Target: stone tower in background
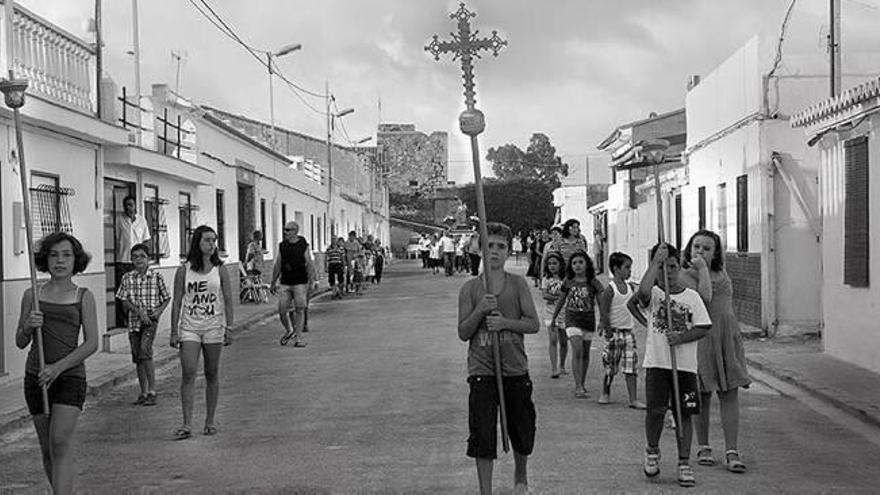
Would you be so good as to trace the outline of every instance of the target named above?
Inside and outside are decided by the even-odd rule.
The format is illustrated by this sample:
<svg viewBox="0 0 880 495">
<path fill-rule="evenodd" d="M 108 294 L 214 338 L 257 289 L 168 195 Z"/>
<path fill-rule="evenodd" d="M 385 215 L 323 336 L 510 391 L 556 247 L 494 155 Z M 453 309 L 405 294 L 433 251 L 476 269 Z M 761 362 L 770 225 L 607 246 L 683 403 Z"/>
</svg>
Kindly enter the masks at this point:
<svg viewBox="0 0 880 495">
<path fill-rule="evenodd" d="M 416 130 L 414 124 L 379 124 L 377 134 L 377 143 L 378 165 L 388 179 L 389 192 L 393 194 L 417 195 L 423 197 L 431 197 L 438 188 L 446 187 L 448 176 L 448 136 L 446 132 L 434 132 L 429 135 Z"/>
</svg>

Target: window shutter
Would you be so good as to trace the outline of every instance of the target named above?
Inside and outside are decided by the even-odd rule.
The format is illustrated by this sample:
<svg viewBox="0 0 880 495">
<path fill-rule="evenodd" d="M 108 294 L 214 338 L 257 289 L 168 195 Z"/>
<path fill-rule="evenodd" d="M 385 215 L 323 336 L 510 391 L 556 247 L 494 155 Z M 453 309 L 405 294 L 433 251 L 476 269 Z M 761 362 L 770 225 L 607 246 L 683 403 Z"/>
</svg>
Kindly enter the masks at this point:
<svg viewBox="0 0 880 495">
<path fill-rule="evenodd" d="M 853 287 L 869 287 L 869 204 L 868 159 L 868 139 L 866 135 L 845 142 L 845 200 L 844 207 L 845 211 L 844 226 L 844 283 Z"/>
<path fill-rule="evenodd" d="M 748 218 L 748 179 L 747 175 L 742 175 L 737 177 L 736 181 L 737 187 L 737 252 L 748 252 L 749 248 L 748 229 L 749 231 Z"/>
<path fill-rule="evenodd" d="M 706 190 L 704 186 L 700 186 L 698 190 L 698 229 L 701 230 L 706 228 Z"/>
</svg>

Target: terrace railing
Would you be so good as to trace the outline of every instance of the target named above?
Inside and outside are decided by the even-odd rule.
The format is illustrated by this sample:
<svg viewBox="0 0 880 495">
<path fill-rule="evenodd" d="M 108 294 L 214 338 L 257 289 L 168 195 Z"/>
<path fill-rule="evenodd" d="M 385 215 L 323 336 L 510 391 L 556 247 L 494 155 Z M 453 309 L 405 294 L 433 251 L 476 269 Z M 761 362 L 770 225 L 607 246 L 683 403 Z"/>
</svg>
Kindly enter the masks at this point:
<svg viewBox="0 0 880 495">
<path fill-rule="evenodd" d="M 95 69 L 96 50 L 93 46 L 19 5 L 15 5 L 12 27 L 13 31 L 11 53 L 4 54 L 16 76 L 27 78 L 29 82 L 28 92 L 45 98 L 84 113 L 94 114 L 96 106 Z M 2 26 L 8 26 L 4 19 Z"/>
</svg>

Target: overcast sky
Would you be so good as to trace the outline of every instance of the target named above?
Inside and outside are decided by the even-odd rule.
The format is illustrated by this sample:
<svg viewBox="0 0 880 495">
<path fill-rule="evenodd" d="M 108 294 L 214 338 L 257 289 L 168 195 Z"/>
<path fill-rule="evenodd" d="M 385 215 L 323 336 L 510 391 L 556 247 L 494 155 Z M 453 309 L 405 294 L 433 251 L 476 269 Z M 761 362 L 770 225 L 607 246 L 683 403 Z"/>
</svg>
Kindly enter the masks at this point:
<svg viewBox="0 0 880 495">
<path fill-rule="evenodd" d="M 791 0 L 468 0 L 468 7 L 478 13 L 472 24 L 486 37 L 495 29 L 510 43 L 496 59 L 488 55 L 477 62 L 477 106 L 487 114 L 487 129 L 480 139 L 482 157 L 490 147 L 513 143 L 524 149 L 532 132 L 546 132 L 564 160 L 574 167 L 572 180 L 583 182 L 585 160 L 608 161 L 596 155 L 596 145 L 620 124 L 683 107 L 687 75 L 708 73 L 755 34 L 778 38 L 780 25 Z M 413 123 L 422 131 L 446 130 L 450 137 L 449 178 L 460 183 L 472 181 L 469 144 L 457 129 L 457 115 L 464 108 L 459 64 L 446 57 L 437 62 L 423 49 L 434 33 L 446 39 L 455 26 L 448 14 L 457 9 L 457 1 L 435 0 L 206 0 L 246 42 L 261 50 L 275 50 L 289 43 L 301 43 L 304 49 L 277 60 L 279 70 L 302 87 L 322 94 L 326 79 L 340 107 L 357 110 L 343 120 L 351 140 L 375 135 L 377 122 Z M 186 55 L 180 67 L 180 92 L 195 101 L 269 121 L 268 74 L 247 52 L 212 26 L 187 0 L 140 0 L 141 87 L 164 81 L 174 89 L 177 69 L 171 51 Z M 121 85 L 132 87 L 132 7 L 131 0 L 103 0 L 106 71 Z M 880 0 L 843 0 L 844 69 L 849 54 L 879 48 Z M 784 49 L 822 54 L 828 27 L 828 0 L 799 0 L 794 8 Z M 323 99 L 302 95 L 315 110 L 307 108 L 286 86 L 275 80 L 275 112 L 277 124 L 321 138 L 325 132 Z M 94 0 L 20 0 L 28 8 L 88 40 L 84 21 L 94 13 Z M 608 179 L 603 164 L 592 166 L 592 182 Z"/>
</svg>

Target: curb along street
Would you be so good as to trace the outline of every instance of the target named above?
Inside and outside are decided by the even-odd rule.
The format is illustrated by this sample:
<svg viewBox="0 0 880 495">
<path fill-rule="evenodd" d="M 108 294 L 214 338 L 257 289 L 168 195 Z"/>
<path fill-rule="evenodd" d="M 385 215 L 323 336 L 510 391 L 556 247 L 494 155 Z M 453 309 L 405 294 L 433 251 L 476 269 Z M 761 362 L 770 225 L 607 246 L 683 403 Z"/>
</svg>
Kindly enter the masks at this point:
<svg viewBox="0 0 880 495">
<path fill-rule="evenodd" d="M 87 397 L 97 397 L 111 390 L 117 386 L 136 379 L 136 369 L 127 361 L 125 365 L 96 373 L 88 378 Z M 0 415 L 0 435 L 4 435 L 25 426 L 30 424 L 31 417 L 22 397 L 20 407 L 10 412 Z M 270 303 L 266 308 L 252 315 L 236 325 L 231 332 L 232 346 L 238 336 L 267 319 L 276 316 L 278 307 Z M 177 351 L 166 346 L 156 344 L 154 354 L 154 365 L 157 370 L 173 363 L 178 357 Z M 311 297 L 310 303 L 319 302 L 330 294 L 330 288 L 322 288 Z M 167 336 L 167 331 L 162 333 Z"/>
</svg>

